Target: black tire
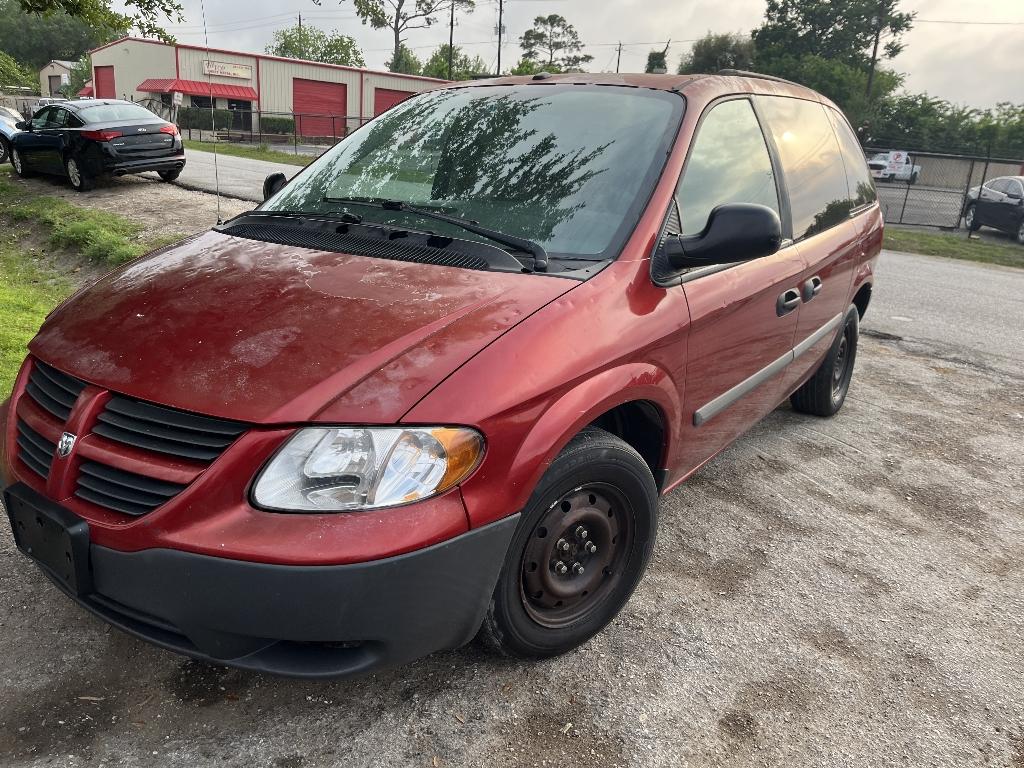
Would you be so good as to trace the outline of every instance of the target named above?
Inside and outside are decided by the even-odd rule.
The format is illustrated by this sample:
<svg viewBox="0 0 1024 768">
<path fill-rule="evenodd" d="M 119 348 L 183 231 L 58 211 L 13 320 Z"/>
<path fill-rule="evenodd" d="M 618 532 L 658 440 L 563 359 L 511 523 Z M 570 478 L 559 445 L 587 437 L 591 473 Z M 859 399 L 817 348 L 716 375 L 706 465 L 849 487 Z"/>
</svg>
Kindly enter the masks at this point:
<svg viewBox="0 0 1024 768">
<path fill-rule="evenodd" d="M 95 185 L 95 177 L 85 171 L 81 167 L 77 158 L 70 156 L 65 159 L 65 172 L 73 189 L 79 192 L 85 192 L 91 190 Z"/>
<path fill-rule="evenodd" d="M 970 203 L 966 208 L 964 214 L 964 223 L 966 228 L 971 232 L 975 232 L 979 230 L 981 226 L 977 219 L 975 203 Z"/>
<path fill-rule="evenodd" d="M 1024 219 L 1022 219 L 1018 227 L 1016 235 L 1016 239 L 1019 245 L 1024 245 Z"/>
<path fill-rule="evenodd" d="M 10 145 L 6 137 L 0 136 L 0 165 L 6 162 L 10 159 Z"/>
<path fill-rule="evenodd" d="M 172 182 L 177 179 L 180 175 L 182 169 L 172 169 L 174 170 L 158 171 L 158 174 L 161 179 L 166 182 Z"/>
<path fill-rule="evenodd" d="M 828 353 L 813 376 L 791 395 L 790 400 L 793 409 L 799 412 L 824 417 L 834 416 L 841 409 L 847 395 L 852 378 L 856 356 L 859 333 L 859 314 L 856 306 L 850 305 L 835 340 Z"/>
<path fill-rule="evenodd" d="M 909 180 L 909 184 L 914 186 L 917 182 L 918 178 L 918 172 L 913 172 Z"/>
<path fill-rule="evenodd" d="M 11 161 L 17 175 L 22 178 L 27 178 L 33 175 L 33 172 L 25 166 L 21 153 L 17 148 L 12 148 L 11 155 Z"/>
<path fill-rule="evenodd" d="M 649 467 L 632 447 L 604 430 L 589 427 L 576 436 L 550 465 L 527 504 L 513 538 L 479 634 L 484 643 L 502 654 L 536 659 L 561 654 L 581 645 L 605 627 L 627 602 L 645 570 L 653 549 L 657 526 L 658 492 Z M 539 581 L 551 587 L 549 591 L 532 591 Z M 571 571 L 557 570 L 572 559 Z"/>
</svg>

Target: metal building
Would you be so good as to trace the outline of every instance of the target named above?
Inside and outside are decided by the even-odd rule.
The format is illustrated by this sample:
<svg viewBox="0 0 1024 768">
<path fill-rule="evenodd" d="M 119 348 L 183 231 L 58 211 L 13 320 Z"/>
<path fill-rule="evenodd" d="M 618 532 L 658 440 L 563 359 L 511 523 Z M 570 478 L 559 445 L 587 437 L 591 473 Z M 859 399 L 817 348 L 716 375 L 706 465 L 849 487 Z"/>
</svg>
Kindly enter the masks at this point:
<svg viewBox="0 0 1024 768">
<path fill-rule="evenodd" d="M 40 93 L 42 97 L 53 97 L 62 95 L 59 90 L 70 82 L 70 74 L 75 62 L 62 60 L 52 60 L 39 71 Z"/>
<path fill-rule="evenodd" d="M 175 93 L 180 93 L 183 106 L 210 107 L 248 112 L 294 114 L 299 133 L 305 136 L 330 136 L 342 124 L 349 131 L 402 100 L 446 81 L 427 78 L 249 53 L 126 37 L 91 51 L 93 70 L 92 93 L 96 98 L 120 98 L 138 101 L 153 97 L 171 105 Z"/>
</svg>

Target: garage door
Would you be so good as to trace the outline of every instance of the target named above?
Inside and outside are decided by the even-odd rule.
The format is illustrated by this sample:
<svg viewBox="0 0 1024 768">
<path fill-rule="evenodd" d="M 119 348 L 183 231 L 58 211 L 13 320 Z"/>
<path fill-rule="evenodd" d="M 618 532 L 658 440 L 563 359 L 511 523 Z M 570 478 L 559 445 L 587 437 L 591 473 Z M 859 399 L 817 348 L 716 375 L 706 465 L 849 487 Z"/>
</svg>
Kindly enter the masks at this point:
<svg viewBox="0 0 1024 768">
<path fill-rule="evenodd" d="M 95 68 L 95 74 L 94 85 L 96 98 L 116 98 L 116 91 L 113 66 L 99 66 Z"/>
<path fill-rule="evenodd" d="M 296 114 L 297 132 L 303 136 L 319 137 L 332 136 L 340 137 L 345 135 L 345 118 L 347 114 L 347 89 L 345 84 L 325 82 L 297 78 L 293 79 L 293 110 Z"/>
<path fill-rule="evenodd" d="M 374 115 L 376 116 L 408 98 L 414 94 L 410 92 L 377 88 L 374 93 Z"/>
</svg>

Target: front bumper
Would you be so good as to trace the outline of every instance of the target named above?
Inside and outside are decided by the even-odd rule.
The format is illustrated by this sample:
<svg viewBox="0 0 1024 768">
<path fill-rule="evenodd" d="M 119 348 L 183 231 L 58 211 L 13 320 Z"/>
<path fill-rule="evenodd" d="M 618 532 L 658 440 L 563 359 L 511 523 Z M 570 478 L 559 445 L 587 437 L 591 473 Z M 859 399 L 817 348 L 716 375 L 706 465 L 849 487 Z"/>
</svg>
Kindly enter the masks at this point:
<svg viewBox="0 0 1024 768">
<path fill-rule="evenodd" d="M 120 629 L 162 647 L 196 658 L 244 669 L 296 677 L 313 678 L 351 676 L 406 662 L 435 651 L 459 647 L 472 639 L 480 625 L 519 517 L 515 515 L 430 547 L 377 561 L 333 566 L 295 566 L 248 562 L 166 549 L 123 552 L 94 544 L 88 544 L 88 574 L 79 595 L 62 584 L 56 574 L 33 557 L 40 569 L 74 601 Z M 62 516 L 71 514 L 21 483 L 7 489 L 8 511 L 20 500 L 37 508 L 57 508 Z"/>
</svg>

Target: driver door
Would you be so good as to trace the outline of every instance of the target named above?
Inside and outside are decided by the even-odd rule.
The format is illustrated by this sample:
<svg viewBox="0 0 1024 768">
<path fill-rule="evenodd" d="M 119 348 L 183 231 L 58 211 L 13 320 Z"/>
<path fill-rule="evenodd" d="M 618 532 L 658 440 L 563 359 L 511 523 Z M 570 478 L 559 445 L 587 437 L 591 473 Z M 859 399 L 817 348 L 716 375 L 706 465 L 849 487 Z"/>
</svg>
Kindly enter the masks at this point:
<svg viewBox="0 0 1024 768">
<path fill-rule="evenodd" d="M 57 108 L 48 106 L 37 112 L 30 121 L 31 131 L 26 131 L 19 135 L 17 148 L 26 167 L 34 170 L 49 171 L 45 160 L 46 138 L 43 134 L 44 129 L 52 118 L 52 112 Z"/>
</svg>

